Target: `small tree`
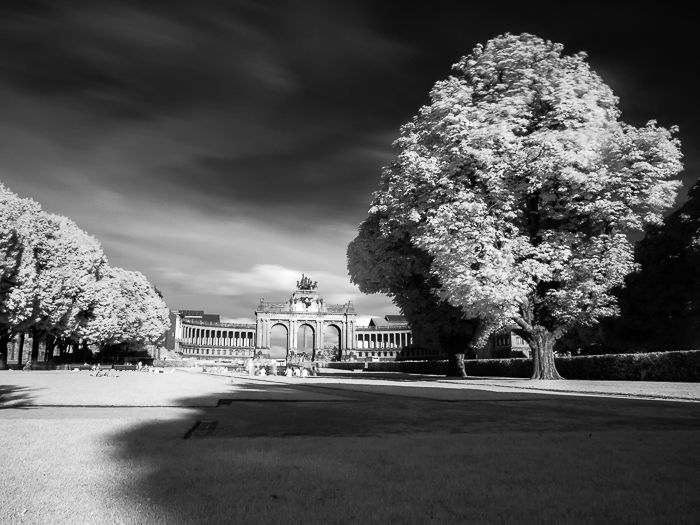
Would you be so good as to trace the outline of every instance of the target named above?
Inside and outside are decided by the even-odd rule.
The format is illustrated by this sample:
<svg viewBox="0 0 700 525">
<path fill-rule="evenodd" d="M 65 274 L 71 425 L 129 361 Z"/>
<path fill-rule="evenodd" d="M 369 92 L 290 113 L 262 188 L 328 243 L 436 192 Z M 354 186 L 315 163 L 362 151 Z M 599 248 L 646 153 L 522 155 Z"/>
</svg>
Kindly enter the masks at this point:
<svg viewBox="0 0 700 525">
<path fill-rule="evenodd" d="M 681 170 L 679 142 L 670 131 L 651 122 L 639 129 L 621 122 L 615 95 L 585 61 L 585 54 L 562 55 L 563 47 L 527 34 L 514 36 L 506 34 L 481 45 L 454 66 L 456 75 L 436 84 L 430 94 L 431 103 L 401 129 L 396 160 L 383 171 L 380 191 L 375 194 L 372 212 L 386 216 L 384 228 L 409 231 L 412 243 L 432 257 L 431 272 L 442 283 L 435 292 L 470 318 L 481 318 L 497 324 L 513 323 L 532 349 L 534 364 L 533 379 L 560 378 L 554 364 L 553 345 L 571 326 L 596 324 L 600 318 L 617 314 L 616 298 L 611 292 L 633 268 L 632 246 L 626 234 L 662 220 L 662 212 L 672 205 L 680 182 L 671 179 Z"/>
<path fill-rule="evenodd" d="M 448 355 L 450 361 L 447 372 L 447 376 L 466 377 L 464 362 L 465 352 L 474 351 L 475 345 L 483 341 L 487 324 L 478 319 L 465 320 L 462 310 L 438 298 L 433 291 L 441 286 L 436 276 L 430 274 L 431 257 L 424 251 L 414 246 L 407 231 L 387 228 L 394 225 L 378 212 L 372 214 L 360 225 L 358 235 L 347 247 L 348 269 L 353 283 L 358 285 L 362 293 L 386 293 L 407 318 L 412 329 L 414 341 L 421 346 L 432 348 L 438 344 Z"/>
</svg>

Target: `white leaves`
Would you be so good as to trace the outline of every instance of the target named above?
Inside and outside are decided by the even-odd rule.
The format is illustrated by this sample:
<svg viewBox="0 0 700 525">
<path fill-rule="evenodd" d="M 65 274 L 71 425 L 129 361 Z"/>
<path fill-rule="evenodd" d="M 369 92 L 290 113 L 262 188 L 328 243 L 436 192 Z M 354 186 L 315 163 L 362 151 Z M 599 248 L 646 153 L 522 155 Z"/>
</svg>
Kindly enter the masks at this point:
<svg viewBox="0 0 700 525">
<path fill-rule="evenodd" d="M 99 242 L 82 230 L 72 221 L 64 217 L 45 213 L 35 201 L 17 197 L 0 184 L 0 328 L 23 331 L 33 327 L 63 337 L 85 336 L 87 330 L 93 339 L 99 341 L 118 333 L 123 340 L 143 340 L 157 338 L 167 330 L 167 308 L 143 275 L 109 267 Z M 91 316 L 93 321 L 88 330 L 85 325 Z M 96 312 L 100 312 L 100 322 L 95 321 Z"/>
<path fill-rule="evenodd" d="M 661 221 L 663 211 L 672 205 L 679 183 L 672 178 L 682 169 L 679 143 L 672 133 L 652 122 L 639 129 L 620 122 L 616 96 L 585 61 L 585 53 L 565 57 L 562 46 L 526 34 L 500 36 L 454 65 L 458 75 L 437 83 L 430 94 L 431 104 L 422 108 L 412 122 L 402 128 L 396 161 L 383 171 L 380 191 L 375 194 L 372 210 L 386 215 L 386 223 L 409 233 L 413 243 L 433 257 L 432 271 L 442 284 L 439 294 L 470 316 L 505 318 L 516 316 L 523 304 L 534 305 L 563 324 L 590 323 L 616 310 L 611 291 L 632 268 L 631 245 L 624 233 Z"/>
<path fill-rule="evenodd" d="M 163 335 L 168 327 L 168 308 L 142 273 L 110 267 L 102 279 L 94 283 L 93 294 L 95 302 L 89 319 L 81 334 L 91 341 L 102 341 L 111 343 L 128 342 L 153 342 Z"/>
</svg>

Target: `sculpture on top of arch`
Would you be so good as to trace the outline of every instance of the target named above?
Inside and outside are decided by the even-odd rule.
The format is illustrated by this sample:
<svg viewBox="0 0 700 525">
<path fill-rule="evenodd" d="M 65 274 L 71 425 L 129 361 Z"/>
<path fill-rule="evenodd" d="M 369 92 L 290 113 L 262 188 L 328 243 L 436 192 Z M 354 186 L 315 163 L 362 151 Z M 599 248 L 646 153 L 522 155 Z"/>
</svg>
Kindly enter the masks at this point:
<svg viewBox="0 0 700 525">
<path fill-rule="evenodd" d="M 312 281 L 309 277 L 302 274 L 302 277 L 300 281 L 297 281 L 297 290 L 314 290 L 318 288 L 318 281 Z"/>
</svg>

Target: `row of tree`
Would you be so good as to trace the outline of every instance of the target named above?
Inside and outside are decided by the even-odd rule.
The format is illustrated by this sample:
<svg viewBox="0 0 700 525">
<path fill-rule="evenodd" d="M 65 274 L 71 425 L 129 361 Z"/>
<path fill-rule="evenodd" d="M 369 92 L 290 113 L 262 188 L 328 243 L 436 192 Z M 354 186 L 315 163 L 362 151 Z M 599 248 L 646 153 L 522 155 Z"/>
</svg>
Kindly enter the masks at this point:
<svg viewBox="0 0 700 525">
<path fill-rule="evenodd" d="M 560 378 L 554 363 L 553 345 L 575 327 L 591 326 L 618 313 L 616 290 L 623 286 L 625 277 L 636 269 L 630 233 L 663 224 L 663 213 L 673 205 L 680 182 L 674 178 L 682 170 L 680 144 L 673 129 L 664 129 L 652 121 L 640 128 L 621 122 L 617 96 L 587 64 L 585 54 L 563 55 L 563 46 L 528 34 L 505 34 L 479 46 L 454 66 L 455 75 L 434 85 L 429 103 L 404 127 L 395 143 L 396 159 L 384 170 L 368 216 L 348 250 L 348 268 L 352 279 L 365 293 L 383 292 L 392 297 L 414 326 L 433 330 L 453 357 L 455 375 L 464 375 L 463 352 L 471 346 L 480 344 L 495 327 L 509 326 L 529 344 L 534 359 L 533 379 Z"/>
<path fill-rule="evenodd" d="M 50 348 L 57 346 L 63 355 L 68 346 L 79 341 L 85 346 L 89 343 L 104 345 L 128 342 L 154 342 L 163 336 L 169 327 L 168 310 L 160 294 L 141 273 L 110 266 L 98 241 L 67 218 L 44 212 L 33 199 L 19 197 L 0 184 L 0 367 L 6 367 L 9 341 L 30 333 L 33 341 L 31 355 L 33 362 L 38 359 L 39 341 L 48 340 Z"/>
</svg>

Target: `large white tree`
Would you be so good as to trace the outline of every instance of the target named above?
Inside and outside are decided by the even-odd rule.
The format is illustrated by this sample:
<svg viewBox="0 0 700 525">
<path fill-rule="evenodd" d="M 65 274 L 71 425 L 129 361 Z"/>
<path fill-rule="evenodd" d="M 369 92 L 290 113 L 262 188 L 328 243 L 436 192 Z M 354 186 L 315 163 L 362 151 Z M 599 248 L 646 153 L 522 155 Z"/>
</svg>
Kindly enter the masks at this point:
<svg viewBox="0 0 700 525">
<path fill-rule="evenodd" d="M 553 359 L 553 344 L 575 324 L 589 325 L 618 312 L 612 288 L 623 284 L 624 276 L 634 269 L 632 245 L 626 234 L 662 220 L 662 213 L 673 204 L 680 183 L 672 178 L 682 170 L 680 146 L 673 133 L 652 121 L 640 129 L 622 122 L 616 96 L 587 63 L 585 54 L 563 55 L 563 46 L 527 34 L 505 35 L 478 46 L 454 66 L 455 75 L 434 85 L 429 103 L 403 128 L 396 143 L 397 159 L 383 171 L 380 189 L 375 195 L 371 213 L 382 214 L 386 232 L 399 228 L 409 232 L 413 243 L 432 257 L 431 270 L 442 284 L 435 293 L 462 310 L 465 317 L 518 326 L 517 331 L 529 344 L 534 356 L 533 378 L 559 378 Z"/>
</svg>

